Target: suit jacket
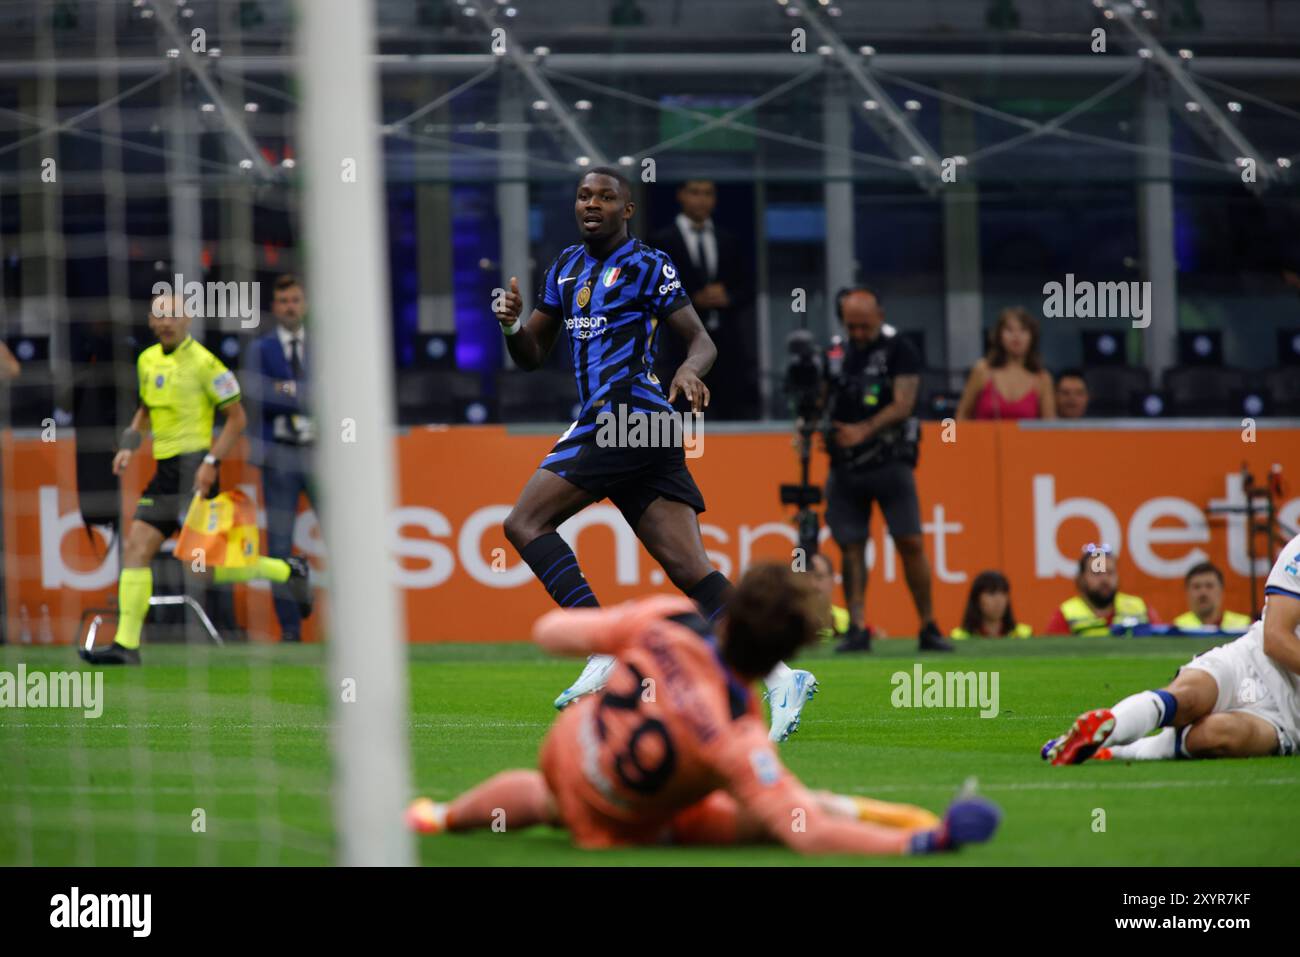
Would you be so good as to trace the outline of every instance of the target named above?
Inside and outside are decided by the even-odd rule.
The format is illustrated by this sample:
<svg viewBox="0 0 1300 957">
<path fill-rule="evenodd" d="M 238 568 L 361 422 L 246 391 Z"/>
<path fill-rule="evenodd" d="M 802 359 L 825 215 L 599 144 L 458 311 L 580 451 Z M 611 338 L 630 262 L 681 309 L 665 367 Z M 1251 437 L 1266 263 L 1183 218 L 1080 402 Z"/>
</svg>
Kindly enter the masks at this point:
<svg viewBox="0 0 1300 957">
<path fill-rule="evenodd" d="M 720 418 L 757 418 L 759 402 L 757 356 L 757 333 L 752 306 L 755 296 L 752 254 L 734 234 L 718 228 L 715 223 L 714 230 L 717 247 L 716 280 L 725 286 L 731 303 L 726 309 L 716 310 L 716 319 L 710 322 L 709 310 L 697 306 L 697 311 L 718 348 L 718 359 L 705 380 L 711 394 L 709 412 Z M 709 282 L 703 263 L 697 267 L 691 260 L 689 249 L 675 222 L 651 235 L 649 244 L 667 253 L 676 267 L 686 293 L 692 297 Z M 685 344 L 670 329 L 663 329 L 657 351 L 656 372 L 666 389 L 686 354 Z"/>
<path fill-rule="evenodd" d="M 287 395 L 276 390 L 276 382 L 294 379 L 279 335 L 274 331 L 255 340 L 246 353 L 239 378 L 249 420 L 250 459 L 256 464 L 265 465 L 268 458 L 288 457 L 276 455 L 278 449 L 302 454 L 306 450 L 292 440 L 291 416 L 309 416 L 310 368 L 304 354 L 302 376 L 297 378 L 297 395 Z M 305 459 L 305 454 L 293 456 Z"/>
<path fill-rule="evenodd" d="M 753 264 L 748 250 L 743 249 L 735 235 L 714 225 L 714 231 L 717 247 L 717 280 L 726 286 L 732 305 L 721 313 L 735 313 L 748 307 L 754 300 Z M 676 267 L 686 293 L 691 297 L 709 283 L 702 264 L 699 268 L 691 261 L 689 249 L 674 221 L 651 236 L 648 244 L 667 253 Z"/>
</svg>

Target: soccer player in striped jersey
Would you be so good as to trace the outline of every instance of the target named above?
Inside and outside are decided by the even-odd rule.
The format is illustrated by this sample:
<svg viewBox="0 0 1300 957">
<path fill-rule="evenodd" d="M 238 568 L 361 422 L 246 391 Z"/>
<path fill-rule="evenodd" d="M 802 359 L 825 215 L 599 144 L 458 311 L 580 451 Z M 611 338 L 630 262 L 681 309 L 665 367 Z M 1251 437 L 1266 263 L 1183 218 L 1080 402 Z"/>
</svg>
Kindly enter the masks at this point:
<svg viewBox="0 0 1300 957">
<path fill-rule="evenodd" d="M 1163 689 L 1133 694 L 1109 708 L 1090 711 L 1081 715 L 1067 733 L 1044 744 L 1041 756 L 1054 765 L 1076 764 L 1088 760 L 1147 760 L 1177 758 L 1239 757 L 1296 754 L 1300 743 L 1300 539 L 1298 535 L 1285 546 L 1266 581 L 1264 613 L 1242 637 L 1197 656 L 1179 670 L 1172 683 Z"/>
<path fill-rule="evenodd" d="M 710 400 L 703 378 L 716 358 L 716 349 L 685 292 L 669 257 L 632 236 L 627 226 L 635 210 L 629 182 L 616 168 L 594 167 L 578 183 L 574 209 L 581 242 L 566 248 L 546 271 L 535 308 L 525 323 L 517 278 L 493 306 L 513 361 L 524 371 L 543 365 L 562 330 L 566 330 L 582 409 L 526 485 L 504 524 L 506 536 L 562 608 L 599 605 L 569 546 L 557 532 L 558 526 L 588 505 L 609 497 L 672 583 L 694 600 L 709 621 L 720 615 L 732 588 L 726 577 L 709 565 L 696 516 L 705 509 L 704 499 L 685 465 L 684 428 L 679 418 L 670 442 L 651 441 L 662 422 L 673 422 L 673 401 L 683 395 L 693 414 L 701 414 Z M 803 706 L 817 690 L 814 675 L 779 663 L 766 678 L 773 740 L 783 740 L 797 729 Z M 688 342 L 687 354 L 665 394 L 653 371 L 657 341 L 664 325 Z M 610 655 L 593 655 L 576 681 L 554 701 L 558 709 L 603 687 L 615 660 Z"/>
</svg>

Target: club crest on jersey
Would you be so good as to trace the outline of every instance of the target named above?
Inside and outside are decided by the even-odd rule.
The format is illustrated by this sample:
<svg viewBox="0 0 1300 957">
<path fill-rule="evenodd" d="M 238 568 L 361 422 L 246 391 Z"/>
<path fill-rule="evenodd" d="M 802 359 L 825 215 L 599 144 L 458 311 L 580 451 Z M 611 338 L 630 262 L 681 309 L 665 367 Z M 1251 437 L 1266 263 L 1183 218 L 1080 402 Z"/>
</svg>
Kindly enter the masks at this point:
<svg viewBox="0 0 1300 957">
<path fill-rule="evenodd" d="M 576 298 L 576 303 L 579 308 L 585 308 L 590 300 L 591 296 L 591 290 L 589 286 L 585 285 L 579 289 Z"/>
<path fill-rule="evenodd" d="M 621 267 L 610 267 L 604 273 L 602 279 L 603 285 L 607 288 L 612 287 L 617 281 L 621 272 Z"/>
<path fill-rule="evenodd" d="M 162 388 L 164 384 L 165 380 L 164 375 L 160 374 L 155 377 L 155 388 Z"/>
</svg>

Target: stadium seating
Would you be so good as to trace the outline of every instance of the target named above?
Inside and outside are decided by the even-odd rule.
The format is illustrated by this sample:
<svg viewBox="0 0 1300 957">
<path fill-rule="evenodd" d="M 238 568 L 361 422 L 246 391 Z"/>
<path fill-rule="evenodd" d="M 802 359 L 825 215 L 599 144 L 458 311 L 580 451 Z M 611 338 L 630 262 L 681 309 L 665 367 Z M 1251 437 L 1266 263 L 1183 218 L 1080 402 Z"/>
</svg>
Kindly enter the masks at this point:
<svg viewBox="0 0 1300 957">
<path fill-rule="evenodd" d="M 566 423 L 575 419 L 574 408 L 577 401 L 576 385 L 572 372 L 565 370 L 538 369 L 534 371 L 504 370 L 498 372 L 496 380 L 500 421 L 507 423 L 560 422 Z"/>
<path fill-rule="evenodd" d="M 476 406 L 488 412 L 481 396 L 481 377 L 475 373 L 427 368 L 398 369 L 396 377 L 397 422 L 401 427 L 431 423 L 466 423 L 474 419 L 471 409 Z"/>
<path fill-rule="evenodd" d="M 1224 416 L 1237 414 L 1239 407 L 1232 401 L 1245 387 L 1244 375 L 1238 370 L 1207 366 L 1178 366 L 1165 370 L 1162 376 L 1163 391 L 1169 396 L 1169 414 L 1187 416 Z"/>
<path fill-rule="evenodd" d="M 1134 398 L 1149 390 L 1151 385 L 1149 370 L 1144 367 L 1121 365 L 1100 365 L 1088 367 L 1084 373 L 1089 392 L 1088 417 L 1110 417 L 1130 415 Z"/>
<path fill-rule="evenodd" d="M 1265 392 L 1271 397 L 1273 405 L 1273 413 L 1277 415 L 1293 416 L 1300 415 L 1300 368 L 1293 366 L 1287 367 L 1283 366 L 1264 372 L 1262 378 Z"/>
</svg>

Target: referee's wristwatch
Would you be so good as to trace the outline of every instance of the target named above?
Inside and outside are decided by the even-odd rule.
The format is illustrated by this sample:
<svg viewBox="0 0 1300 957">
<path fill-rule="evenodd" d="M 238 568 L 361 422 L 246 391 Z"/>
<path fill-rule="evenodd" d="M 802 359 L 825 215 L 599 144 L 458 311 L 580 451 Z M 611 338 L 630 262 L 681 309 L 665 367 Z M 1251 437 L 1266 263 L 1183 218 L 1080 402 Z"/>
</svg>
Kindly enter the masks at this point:
<svg viewBox="0 0 1300 957">
<path fill-rule="evenodd" d="M 215 467 L 220 464 L 218 459 L 210 453 L 207 453 L 203 459 L 203 464 L 209 465 Z"/>
</svg>

